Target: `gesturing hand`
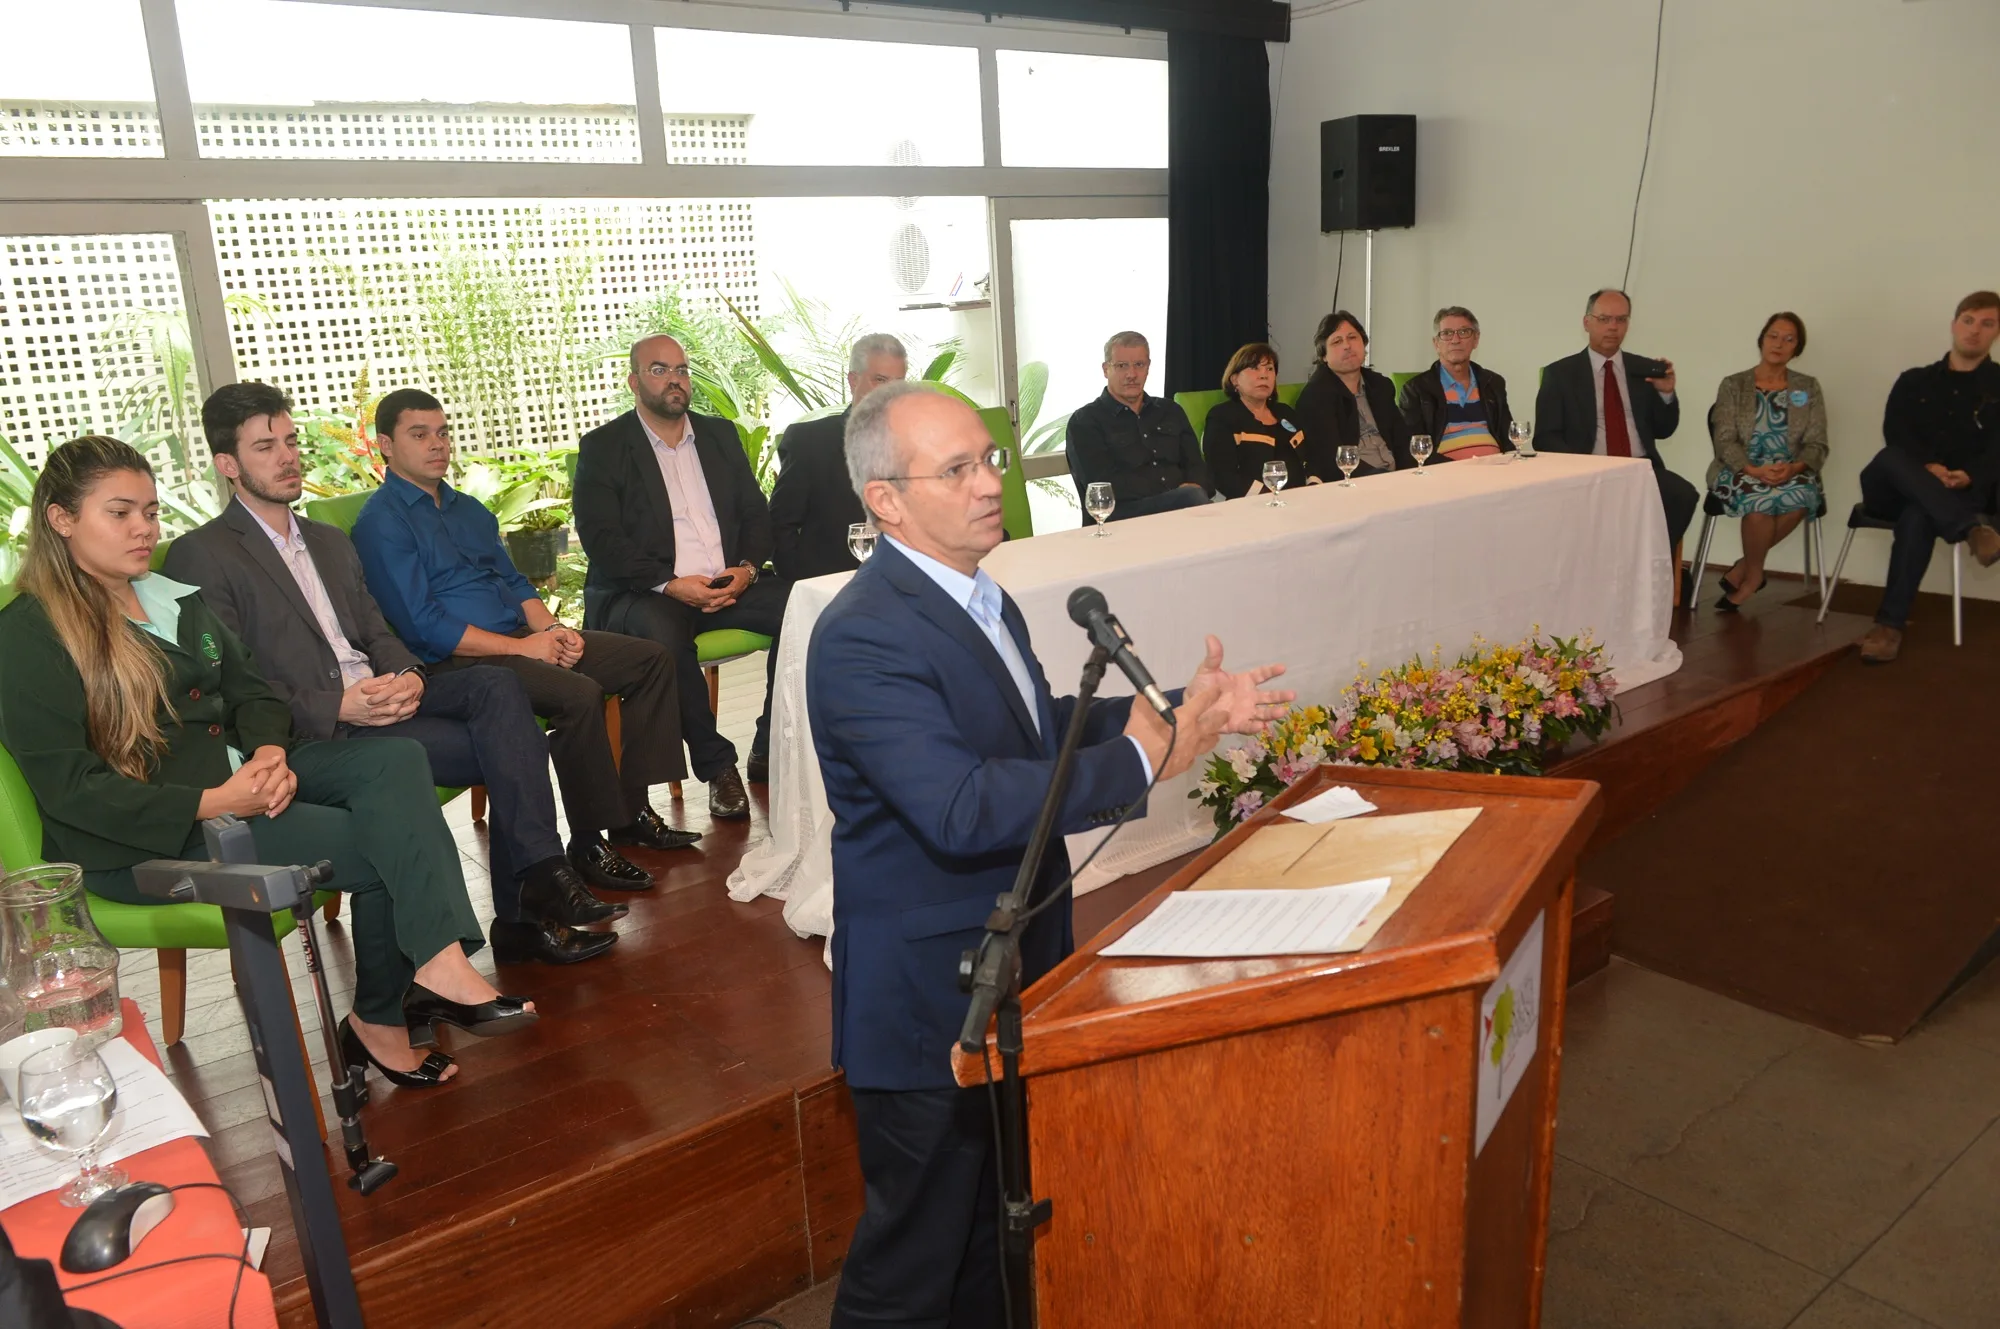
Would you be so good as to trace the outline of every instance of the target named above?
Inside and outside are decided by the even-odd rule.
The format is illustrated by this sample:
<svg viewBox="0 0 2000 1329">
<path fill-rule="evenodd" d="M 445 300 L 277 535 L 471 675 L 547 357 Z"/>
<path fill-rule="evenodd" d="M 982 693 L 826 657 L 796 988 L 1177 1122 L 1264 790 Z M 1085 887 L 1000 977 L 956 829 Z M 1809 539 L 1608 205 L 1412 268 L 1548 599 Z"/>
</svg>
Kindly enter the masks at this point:
<svg viewBox="0 0 2000 1329">
<path fill-rule="evenodd" d="M 1191 704 L 1198 694 L 1214 694 L 1207 702 L 1208 709 L 1220 710 L 1222 733 L 1257 734 L 1270 722 L 1282 718 L 1297 694 L 1288 690 L 1263 689 L 1263 684 L 1285 672 L 1286 666 L 1280 663 L 1267 664 L 1239 673 L 1231 673 L 1223 670 L 1224 648 L 1218 637 L 1206 636 L 1206 656 L 1189 683 L 1184 697 Z"/>
</svg>

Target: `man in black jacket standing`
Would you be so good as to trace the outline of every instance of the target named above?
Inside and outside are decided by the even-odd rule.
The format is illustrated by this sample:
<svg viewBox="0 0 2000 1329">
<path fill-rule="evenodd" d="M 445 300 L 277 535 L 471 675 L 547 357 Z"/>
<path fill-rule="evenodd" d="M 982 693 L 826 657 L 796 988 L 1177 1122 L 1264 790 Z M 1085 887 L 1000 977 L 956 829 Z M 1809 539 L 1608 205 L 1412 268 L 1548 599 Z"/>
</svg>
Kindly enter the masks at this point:
<svg viewBox="0 0 2000 1329">
<path fill-rule="evenodd" d="M 586 626 L 652 639 L 672 653 L 678 676 L 691 681 L 701 676 L 694 639 L 701 632 L 735 628 L 769 637 L 766 696 L 748 761 L 751 781 L 766 779 L 773 675 L 789 583 L 760 571 L 774 553 L 770 512 L 732 422 L 690 412 L 691 374 L 685 351 L 676 339 L 661 335 L 640 340 L 631 350 L 629 381 L 637 406 L 582 438 L 572 498 L 577 531 L 590 561 L 585 590 Z M 692 685 L 681 688 L 682 725 L 693 775 L 710 786 L 710 814 L 720 818 L 747 818 L 750 809 L 734 746 L 720 734 L 704 688 Z"/>
<path fill-rule="evenodd" d="M 907 377 L 907 353 L 901 342 L 889 334 L 877 333 L 860 338 L 851 349 L 847 379 L 850 395 L 847 409 L 838 414 L 795 423 L 785 431 L 779 443 L 780 472 L 770 497 L 777 574 L 789 582 L 855 569 L 859 564 L 848 548 L 848 527 L 868 520 L 849 478 L 844 444 L 847 421 L 853 407 L 875 388 Z"/>
<path fill-rule="evenodd" d="M 1898 657 L 1907 617 L 1938 540 L 1967 543 L 1984 567 L 2000 561 L 2000 534 L 1991 525 L 2000 489 L 2000 372 L 1989 352 L 2000 331 L 2000 293 L 1981 290 L 1961 300 L 1954 314 L 1951 351 L 1939 361 L 1903 372 L 1888 398 L 1883 427 L 1885 446 L 1860 473 L 1864 506 L 1871 514 L 1897 522 L 1883 597 L 1873 627 L 1860 644 L 1863 661 L 1885 665 Z"/>
<path fill-rule="evenodd" d="M 1449 461 L 1515 451 L 1507 433 L 1512 422 L 1504 377 L 1472 360 L 1479 343 L 1480 330 L 1475 315 L 1461 306 L 1449 306 L 1435 314 L 1433 346 L 1439 358 L 1426 372 L 1415 375 L 1404 384 L 1399 403 L 1411 435 L 1423 434 L 1435 440 L 1435 461 Z"/>
<path fill-rule="evenodd" d="M 1673 434 L 1681 417 L 1672 362 L 1627 355 L 1621 351 L 1631 318 L 1631 302 L 1622 290 L 1602 289 L 1589 296 L 1583 321 L 1588 343 L 1586 349 L 1546 366 L 1537 398 L 1535 448 L 1542 451 L 1644 458 L 1651 463 L 1662 501 L 1670 548 L 1682 540 L 1700 501 L 1695 486 L 1665 467 L 1656 443 Z"/>
</svg>

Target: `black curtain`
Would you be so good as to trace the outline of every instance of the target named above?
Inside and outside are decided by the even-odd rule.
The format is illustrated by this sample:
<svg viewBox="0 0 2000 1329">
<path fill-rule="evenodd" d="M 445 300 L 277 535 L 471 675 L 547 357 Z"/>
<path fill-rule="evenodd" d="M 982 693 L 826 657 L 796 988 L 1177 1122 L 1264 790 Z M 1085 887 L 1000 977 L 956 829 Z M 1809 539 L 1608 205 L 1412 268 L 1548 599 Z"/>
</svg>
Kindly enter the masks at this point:
<svg viewBox="0 0 2000 1329">
<path fill-rule="evenodd" d="M 1165 393 L 1216 388 L 1230 355 L 1244 343 L 1266 339 L 1268 328 L 1268 240 L 1271 121 L 1267 51 L 1262 40 L 1175 31 L 1169 35 L 1169 275 Z"/>
</svg>

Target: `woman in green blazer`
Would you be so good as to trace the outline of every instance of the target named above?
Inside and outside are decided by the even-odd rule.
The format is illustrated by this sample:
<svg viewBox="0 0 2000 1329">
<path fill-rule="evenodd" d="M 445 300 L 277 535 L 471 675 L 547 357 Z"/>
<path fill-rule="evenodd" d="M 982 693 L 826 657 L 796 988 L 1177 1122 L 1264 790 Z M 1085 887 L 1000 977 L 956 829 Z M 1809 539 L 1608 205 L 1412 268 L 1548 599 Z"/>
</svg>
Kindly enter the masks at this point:
<svg viewBox="0 0 2000 1329">
<path fill-rule="evenodd" d="M 411 1045 L 434 1046 L 436 1022 L 493 1034 L 534 1021 L 533 1003 L 499 994 L 466 959 L 484 940 L 468 900 L 456 847 L 438 809 L 425 752 L 414 741 L 295 742 L 287 707 L 257 675 L 247 651 L 192 588 L 148 571 L 160 530 L 152 468 L 138 451 L 112 438 L 88 437 L 68 442 L 51 453 L 36 484 L 19 596 L 0 613 L 0 742 L 20 765 L 43 821 L 45 858 L 79 864 L 91 891 L 132 903 L 155 903 L 136 893 L 130 868 L 152 858 L 205 858 L 200 821 L 227 813 L 248 820 L 262 858 L 277 863 L 333 862 L 332 888 L 350 893 L 356 973 L 353 1009 L 340 1031 L 348 1063 L 375 1066 L 397 1085 L 435 1085 L 455 1075 L 453 1059 Z"/>
</svg>

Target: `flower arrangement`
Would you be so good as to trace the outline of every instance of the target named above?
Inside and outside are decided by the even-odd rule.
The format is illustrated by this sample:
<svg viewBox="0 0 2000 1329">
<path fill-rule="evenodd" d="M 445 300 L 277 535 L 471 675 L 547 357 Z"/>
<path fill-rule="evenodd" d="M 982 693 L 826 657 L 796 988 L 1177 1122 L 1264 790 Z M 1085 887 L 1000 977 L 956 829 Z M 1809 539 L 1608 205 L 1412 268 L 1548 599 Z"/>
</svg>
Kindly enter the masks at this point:
<svg viewBox="0 0 2000 1329">
<path fill-rule="evenodd" d="M 1514 645 L 1494 646 L 1479 640 L 1453 664 L 1444 665 L 1436 652 L 1428 665 L 1420 658 L 1350 685 L 1332 710 L 1316 704 L 1294 709 L 1246 745 L 1210 757 L 1204 779 L 1190 795 L 1212 810 L 1219 833 L 1246 819 L 1293 782 L 1324 763 L 1540 775 L 1544 759 L 1580 734 L 1596 740 L 1612 722 L 1615 687 L 1600 647 L 1588 637 L 1544 637 L 1537 631 Z"/>
</svg>

